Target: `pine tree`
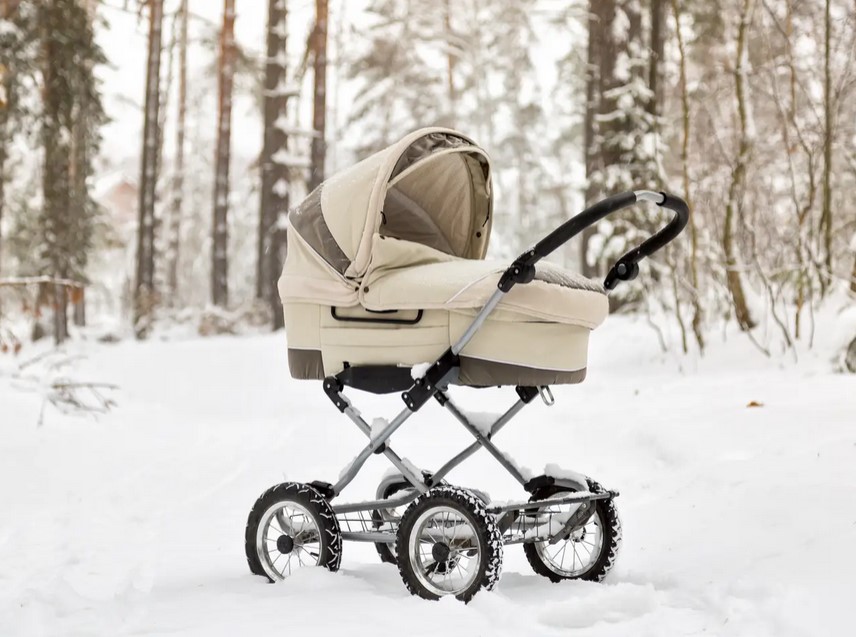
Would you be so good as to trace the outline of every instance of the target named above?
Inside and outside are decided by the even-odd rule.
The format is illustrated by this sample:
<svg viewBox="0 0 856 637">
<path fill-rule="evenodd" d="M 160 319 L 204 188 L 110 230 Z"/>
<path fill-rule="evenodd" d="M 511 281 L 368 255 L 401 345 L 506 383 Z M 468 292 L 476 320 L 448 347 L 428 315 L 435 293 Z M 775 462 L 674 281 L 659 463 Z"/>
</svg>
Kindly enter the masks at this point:
<svg viewBox="0 0 856 637">
<path fill-rule="evenodd" d="M 650 38 L 648 73 L 648 88 L 650 92 L 650 97 L 648 101 L 648 110 L 653 119 L 655 126 L 659 123 L 656 118 L 660 115 L 663 100 L 661 82 L 663 71 L 662 66 L 665 49 L 665 14 L 666 8 L 664 0 L 648 0 L 649 6 Z"/>
<path fill-rule="evenodd" d="M 679 87 L 681 107 L 681 131 L 680 158 L 682 182 L 682 196 L 692 211 L 694 207 L 691 192 L 689 166 L 689 147 L 691 135 L 691 118 L 689 89 L 687 83 L 687 56 L 681 17 L 682 13 L 678 0 L 670 0 L 674 20 L 679 59 Z M 695 214 L 691 214 L 689 222 L 690 248 L 688 255 L 693 311 L 691 322 L 692 331 L 700 351 L 704 351 L 705 343 L 702 327 L 703 313 L 700 298 L 700 283 L 698 267 L 698 222 Z"/>
<path fill-rule="evenodd" d="M 372 25 L 365 31 L 363 48 L 351 66 L 351 74 L 362 81 L 351 115 L 351 125 L 359 125 L 362 133 L 357 151 L 359 157 L 384 147 L 412 130 L 426 126 L 450 126 L 470 134 L 491 152 L 495 160 L 494 188 L 501 203 L 496 212 L 505 219 L 494 227 L 500 235 L 496 243 L 509 253 L 530 243 L 556 220 L 552 213 L 560 208 L 552 198 L 547 206 L 541 195 L 548 186 L 544 159 L 550 134 L 537 73 L 531 54 L 532 43 L 538 39 L 534 19 L 538 3 L 534 0 L 469 0 L 429 3 L 412 0 L 376 0 L 368 6 Z"/>
<path fill-rule="evenodd" d="M 313 127 L 314 135 L 312 139 L 310 175 L 308 183 L 308 190 L 314 190 L 324 179 L 326 151 L 326 109 L 327 99 L 326 90 L 327 54 L 328 0 L 316 0 L 316 13 L 314 29 L 311 37 L 313 62 Z"/>
<path fill-rule="evenodd" d="M 89 192 L 89 180 L 93 171 L 92 163 L 100 142 L 99 127 L 105 120 L 94 72 L 96 65 L 107 62 L 95 41 L 89 15 L 75 0 L 56 0 L 38 5 L 37 19 L 41 36 L 42 113 L 40 119 L 40 137 L 43 154 L 42 192 L 43 204 L 37 220 L 40 235 L 39 264 L 41 273 L 58 278 L 84 280 L 93 229 L 98 210 Z M 67 337 L 66 294 L 64 286 L 55 286 L 55 335 L 58 342 Z"/>
<path fill-rule="evenodd" d="M 551 118 L 550 146 L 548 153 L 554 163 L 550 182 L 550 191 L 557 200 L 559 217 L 555 225 L 567 219 L 578 211 L 578 201 L 581 197 L 579 177 L 571 167 L 578 165 L 581 159 L 580 148 L 588 148 L 591 131 L 591 110 L 585 107 L 590 100 L 587 93 L 591 88 L 593 74 L 587 72 L 589 52 L 586 47 L 581 47 L 578 34 L 587 32 L 589 16 L 579 9 L 588 3 L 578 1 L 569 5 L 567 9 L 554 20 L 554 27 L 565 35 L 566 51 L 557 61 L 557 73 L 556 82 L 550 96 L 554 108 Z M 580 259 L 578 247 L 570 243 L 566 248 L 566 265 L 581 272 L 587 267 L 584 259 Z M 575 253 L 573 263 L 568 257 Z M 582 238 L 575 243 L 583 243 Z"/>
<path fill-rule="evenodd" d="M 32 106 L 25 98 L 24 92 L 27 84 L 31 84 L 36 66 L 37 40 L 34 4 L 29 2 L 23 3 L 18 0 L 3 0 L 0 4 L 0 17 L 5 25 L 0 31 L 0 272 L 3 266 L 3 224 L 10 194 L 5 185 L 11 180 L 15 166 L 10 157 L 14 141 L 20 137 L 21 131 L 30 128 L 30 121 L 34 114 Z"/>
<path fill-rule="evenodd" d="M 145 319 L 150 316 L 155 303 L 155 239 L 157 228 L 155 209 L 158 175 L 159 171 L 158 160 L 160 145 L 159 115 L 160 105 L 160 74 L 162 42 L 163 0 L 148 0 L 149 29 L 145 89 L 144 120 L 140 173 L 137 245 L 134 310 L 134 320 L 138 335 L 143 335 L 147 329 Z"/>
<path fill-rule="evenodd" d="M 738 121 L 738 147 L 732 171 L 726 206 L 722 235 L 722 242 L 725 259 L 727 285 L 732 299 L 736 319 L 741 329 L 747 332 L 756 325 L 747 303 L 738 262 L 738 257 L 733 234 L 738 215 L 742 212 L 745 180 L 753 144 L 753 140 L 750 134 L 749 103 L 747 76 L 748 54 L 748 42 L 754 7 L 754 0 L 743 0 L 740 12 L 734 69 L 733 73 Z"/>
<path fill-rule="evenodd" d="M 614 1 L 604 0 L 598 3 L 590 0 L 587 23 L 587 38 L 584 129 L 583 148 L 586 181 L 585 202 L 593 202 L 600 196 L 599 188 L 594 179 L 600 163 L 599 151 L 595 146 L 595 116 L 600 107 L 601 83 L 601 51 L 606 37 L 605 30 L 609 24 L 602 16 L 614 15 Z M 580 236 L 580 272 L 587 277 L 594 277 L 598 272 L 598 266 L 589 259 L 589 244 L 595 232 L 594 227 L 584 228 Z M 567 57 L 561 63 L 564 68 L 568 63 Z M 596 12 L 595 8 L 601 9 L 601 13 Z"/>
<path fill-rule="evenodd" d="M 178 291 L 178 267 L 180 252 L 182 222 L 184 214 L 183 205 L 184 199 L 185 148 L 187 104 L 187 74 L 188 25 L 189 11 L 188 0 L 182 0 L 179 8 L 178 65 L 178 102 L 177 107 L 175 160 L 172 184 L 172 197 L 170 210 L 166 260 L 167 283 L 171 305 L 176 303 Z"/>
<path fill-rule="evenodd" d="M 218 116 L 212 234 L 211 300 L 214 305 L 224 307 L 228 304 L 228 219 L 230 183 L 229 178 L 231 154 L 231 127 L 232 97 L 235 69 L 236 48 L 234 34 L 235 10 L 235 0 L 224 0 L 223 23 L 220 38 L 220 56 L 218 70 L 219 97 L 218 102 Z"/>
<path fill-rule="evenodd" d="M 452 26 L 452 17 L 444 10 L 438 13 L 437 5 L 416 0 L 373 0 L 367 10 L 371 25 L 363 34 L 362 50 L 349 67 L 351 77 L 360 80 L 360 88 L 351 111 L 350 124 L 361 128 L 363 132 L 356 150 L 357 156 L 364 156 L 382 148 L 409 132 L 424 126 L 453 124 L 449 107 L 448 88 L 451 84 L 462 95 L 468 87 L 455 83 L 449 74 L 455 73 L 459 82 L 461 78 L 454 64 L 447 64 L 445 78 L 442 69 L 432 66 L 428 61 L 441 55 L 454 56 L 461 38 L 447 32 Z M 454 3 L 456 10 L 463 3 Z"/>
<path fill-rule="evenodd" d="M 506 237 L 503 242 L 514 254 L 534 243 L 550 229 L 555 220 L 545 213 L 550 204 L 543 198 L 546 182 L 545 168 L 543 163 L 546 150 L 544 142 L 548 139 L 538 77 L 530 52 L 530 43 L 537 39 L 531 17 L 536 4 L 535 0 L 495 0 L 490 7 L 491 36 L 488 45 L 489 60 L 484 70 L 491 76 L 499 78 L 502 88 L 493 111 L 497 118 L 509 122 L 500 131 L 495 142 L 495 153 L 498 166 L 505 167 L 511 175 L 500 181 L 504 203 L 501 213 L 507 220 L 499 226 L 514 231 L 513 235 Z"/>
<path fill-rule="evenodd" d="M 281 265 L 280 251 L 283 240 L 280 219 L 286 215 L 289 205 L 290 174 L 288 166 L 278 159 L 277 154 L 287 152 L 288 140 L 287 108 L 291 91 L 287 84 L 287 4 L 286 0 L 268 0 L 267 51 L 265 69 L 264 100 L 263 114 L 264 122 L 264 139 L 261 160 L 262 173 L 256 267 L 256 298 L 266 301 L 271 310 L 275 327 L 280 327 L 283 320 L 276 285 Z"/>
<path fill-rule="evenodd" d="M 643 29 L 641 6 L 637 0 L 590 0 L 589 64 L 590 82 L 587 120 L 586 169 L 588 184 L 585 198 L 590 202 L 621 191 L 644 188 L 659 188 L 660 172 L 657 162 L 659 147 L 656 126 L 654 94 L 648 84 L 650 77 L 650 57 Z M 585 272 L 590 276 L 599 270 L 594 264 L 613 261 L 631 247 L 641 242 L 650 232 L 652 224 L 644 212 L 612 218 L 584 237 Z"/>
<path fill-rule="evenodd" d="M 832 204 L 832 189 L 831 182 L 833 171 L 833 149 L 834 127 L 833 104 L 834 100 L 831 75 L 832 26 L 831 19 L 831 0 L 824 0 L 824 27 L 823 31 L 824 45 L 824 95 L 823 99 L 824 109 L 824 127 L 823 150 L 824 161 L 822 193 L 822 206 L 820 222 L 820 231 L 822 235 L 823 254 L 825 270 L 821 277 L 822 288 L 825 289 L 830 283 L 833 275 Z"/>
</svg>

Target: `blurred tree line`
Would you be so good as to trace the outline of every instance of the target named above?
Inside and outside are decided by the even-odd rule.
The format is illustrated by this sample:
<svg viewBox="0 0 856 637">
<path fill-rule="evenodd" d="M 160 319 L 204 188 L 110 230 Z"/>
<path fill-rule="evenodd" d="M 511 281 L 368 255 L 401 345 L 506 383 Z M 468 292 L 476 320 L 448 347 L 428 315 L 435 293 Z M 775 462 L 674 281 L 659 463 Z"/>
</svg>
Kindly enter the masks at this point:
<svg viewBox="0 0 856 637">
<path fill-rule="evenodd" d="M 188 303 L 182 284 L 189 233 L 203 234 L 208 264 L 211 304 L 233 308 L 236 220 L 230 206 L 235 176 L 230 172 L 233 91 L 242 74 L 257 77 L 264 133 L 258 162 L 251 290 L 274 327 L 282 323 L 276 291 L 288 208 L 323 180 L 330 152 L 346 148 L 355 160 L 424 125 L 451 126 L 473 135 L 495 159 L 497 252 L 510 257 L 589 202 L 616 191 L 643 188 L 673 190 L 688 199 L 694 214 L 686 237 L 650 263 L 651 272 L 615 302 L 616 309 L 669 317 L 678 325 L 682 349 L 703 349 L 707 332 L 724 321 L 733 321 L 763 349 L 812 338 L 814 309 L 844 288 L 856 294 L 856 131 L 856 5 L 846 0 L 367 0 L 358 20 L 344 24 L 355 3 L 313 0 L 306 40 L 290 41 L 293 0 L 267 0 L 267 26 L 262 60 L 248 60 L 233 34 L 244 0 L 223 0 L 217 40 L 207 48 L 216 64 L 217 108 L 204 122 L 216 135 L 209 166 L 187 156 L 189 98 L 195 79 L 187 76 L 188 25 L 196 0 L 124 0 L 123 6 L 145 20 L 148 36 L 139 167 L 138 212 L 131 305 L 136 333 L 144 337 L 158 313 Z M 0 121 L 0 249 L 28 255 L 13 274 L 42 274 L 85 281 L 98 215 L 90 184 L 104 114 L 92 69 L 106 62 L 92 35 L 102 27 L 97 0 L 0 0 L 0 68 L 3 98 Z M 608 263 L 643 238 L 661 221 L 656 210 L 640 209 L 585 233 L 565 261 L 592 277 L 602 276 Z M 187 195 L 201 166 L 211 171 L 210 211 L 203 225 Z M 342 127 L 328 128 L 330 110 L 343 108 L 328 95 L 328 72 L 353 92 Z M 40 175 L 15 175 L 13 156 L 23 141 L 43 158 Z M 164 162 L 164 137 L 170 135 L 170 162 Z M 167 130 L 165 108 L 176 105 Z"/>
</svg>

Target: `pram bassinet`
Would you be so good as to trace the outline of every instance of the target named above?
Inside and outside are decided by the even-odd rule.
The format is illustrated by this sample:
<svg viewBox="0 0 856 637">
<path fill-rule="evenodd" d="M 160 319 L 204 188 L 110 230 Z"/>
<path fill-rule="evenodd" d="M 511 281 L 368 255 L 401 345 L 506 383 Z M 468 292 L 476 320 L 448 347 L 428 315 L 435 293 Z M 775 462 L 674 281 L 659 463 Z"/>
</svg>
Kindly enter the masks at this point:
<svg viewBox="0 0 856 637">
<path fill-rule="evenodd" d="M 290 371 L 295 378 L 322 379 L 350 368 L 386 366 L 392 374 L 373 374 L 375 391 L 397 391 L 410 385 L 409 367 L 436 359 L 461 336 L 490 297 L 509 262 L 485 260 L 493 217 L 490 166 L 486 153 L 465 136 L 452 130 L 435 128 L 416 131 L 399 142 L 329 179 L 291 213 L 286 264 L 279 285 L 285 313 Z M 541 263 L 533 282 L 510 290 L 460 354 L 459 384 L 478 386 L 501 385 L 543 385 L 580 382 L 585 376 L 589 332 L 603 321 L 609 308 L 602 285 L 560 268 Z"/>
</svg>

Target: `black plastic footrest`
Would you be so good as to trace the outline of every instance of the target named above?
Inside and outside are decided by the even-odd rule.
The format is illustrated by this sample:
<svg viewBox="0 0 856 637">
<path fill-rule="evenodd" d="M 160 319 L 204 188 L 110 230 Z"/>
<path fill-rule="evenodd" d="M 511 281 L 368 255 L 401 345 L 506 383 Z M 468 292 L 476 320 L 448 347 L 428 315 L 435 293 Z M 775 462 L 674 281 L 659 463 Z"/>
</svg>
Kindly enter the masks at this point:
<svg viewBox="0 0 856 637">
<path fill-rule="evenodd" d="M 554 485 L 556 481 L 554 477 L 546 475 L 540 475 L 532 478 L 523 485 L 523 487 L 528 493 L 532 493 L 538 489 Z"/>
<path fill-rule="evenodd" d="M 413 381 L 409 367 L 390 365 L 368 365 L 364 366 L 347 366 L 343 371 L 335 376 L 343 385 L 376 394 L 385 394 L 402 391 L 411 387 Z"/>
</svg>

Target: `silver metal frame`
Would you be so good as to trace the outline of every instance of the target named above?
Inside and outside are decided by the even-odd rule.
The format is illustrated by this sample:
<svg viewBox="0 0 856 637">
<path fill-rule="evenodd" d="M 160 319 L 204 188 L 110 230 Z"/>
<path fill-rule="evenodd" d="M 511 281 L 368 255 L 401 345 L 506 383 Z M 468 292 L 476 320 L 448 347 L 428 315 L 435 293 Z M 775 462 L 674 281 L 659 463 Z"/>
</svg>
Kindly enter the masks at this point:
<svg viewBox="0 0 856 637">
<path fill-rule="evenodd" d="M 377 435 L 373 435 L 371 427 L 362 417 L 359 411 L 354 408 L 349 399 L 340 393 L 341 400 L 347 405 L 344 412 L 370 440 L 369 444 L 341 471 L 339 480 L 332 488 L 335 495 L 339 494 L 354 478 L 370 456 L 380 450 L 416 489 L 421 493 L 427 492 L 428 488 L 420 477 L 416 475 L 386 443 L 392 435 L 414 412 L 406 407 Z M 476 316 L 460 338 L 451 348 L 452 353 L 456 355 L 465 347 L 488 318 L 504 295 L 502 291 L 497 289 Z M 465 418 L 461 419 L 462 415 L 453 405 L 450 410 L 471 432 L 477 431 Z M 458 463 L 445 467 L 447 472 L 474 452 L 477 448 L 461 458 Z M 503 424 L 517 413 L 518 409 L 501 424 Z M 498 451 L 491 445 L 495 449 L 491 453 Z"/>
<path fill-rule="evenodd" d="M 493 422 L 485 435 L 445 393 L 451 377 L 445 386 L 432 388 L 435 396 L 441 396 L 443 406 L 475 437 L 475 442 L 459 452 L 432 474 L 405 462 L 389 445 L 388 441 L 398 428 L 415 412 L 405 406 L 383 430 L 373 435 L 371 427 L 340 391 L 339 396 L 346 406 L 344 412 L 370 440 L 360 452 L 341 472 L 339 480 L 332 487 L 333 494 L 338 496 L 354 478 L 372 454 L 383 453 L 400 473 L 402 483 L 406 482 L 411 487 L 402 494 L 386 499 L 382 498 L 382 485 L 378 489 L 377 499 L 353 503 L 333 504 L 332 509 L 340 520 L 343 540 L 379 543 L 394 543 L 396 538 L 395 533 L 369 530 L 372 520 L 364 516 L 376 510 L 394 508 L 408 504 L 442 481 L 450 472 L 481 448 L 485 448 L 521 485 L 526 485 L 527 479 L 520 471 L 496 446 L 491 440 L 527 403 L 520 398 Z M 590 493 L 588 485 L 572 480 L 556 480 L 555 484 L 573 489 L 577 492 L 567 497 L 539 502 L 520 501 L 493 507 L 487 502 L 489 512 L 503 519 L 513 520 L 515 513 L 561 504 L 585 503 L 617 496 L 617 492 Z M 497 288 L 451 349 L 452 354 L 458 355 L 475 335 L 498 305 L 505 293 Z M 659 193 L 640 191 L 636 193 L 638 200 L 661 202 L 664 197 Z M 554 537 L 541 537 L 513 538 L 505 541 L 515 543 L 555 540 L 559 534 Z M 553 404 L 550 389 L 539 388 L 542 399 L 549 405 Z M 357 519 L 345 517 L 357 513 Z M 353 524 L 358 525 L 358 530 L 353 530 Z"/>
<path fill-rule="evenodd" d="M 663 193 L 645 190 L 634 191 L 634 194 L 637 201 L 646 201 L 654 203 L 660 205 L 665 201 L 665 197 Z"/>
<path fill-rule="evenodd" d="M 331 507 L 339 519 L 343 540 L 374 543 L 393 543 L 397 540 L 394 532 L 377 530 L 372 526 L 378 523 L 369 516 L 373 511 L 395 508 L 409 504 L 434 485 L 441 484 L 448 474 L 481 448 L 485 448 L 522 486 L 528 481 L 491 440 L 527 403 L 519 399 L 495 420 L 486 434 L 477 428 L 460 408 L 438 388 L 444 399 L 444 405 L 475 439 L 473 443 L 459 452 L 433 473 L 419 469 L 402 460 L 386 443 L 394 432 L 413 412 L 406 408 L 378 435 L 371 439 L 371 429 L 350 403 L 345 412 L 371 440 L 358 456 L 342 470 L 340 481 L 333 487 L 337 495 L 353 479 L 370 455 L 383 447 L 383 452 L 401 473 L 385 477 L 378 489 L 376 499 L 350 503 L 336 503 Z M 554 478 L 554 484 L 576 491 L 563 497 L 540 501 L 521 501 L 492 506 L 484 494 L 476 493 L 487 504 L 487 511 L 501 520 L 506 519 L 513 521 L 517 515 L 556 505 L 593 503 L 598 500 L 608 499 L 619 495 L 614 491 L 592 492 L 584 482 L 570 478 Z M 571 528 L 565 528 L 551 536 L 528 535 L 526 530 L 537 525 L 523 520 L 518 522 L 511 536 L 504 539 L 506 544 L 551 541 L 555 541 L 588 521 L 590 514 L 584 515 L 573 515 Z M 403 493 L 386 498 L 381 497 L 385 488 L 395 483 L 408 484 Z"/>
<path fill-rule="evenodd" d="M 501 290 L 497 289 L 493 293 L 484 306 L 476 316 L 470 325 L 457 342 L 451 348 L 452 353 L 458 355 L 470 341 L 499 303 L 505 293 Z"/>
<path fill-rule="evenodd" d="M 441 484 L 449 473 L 483 447 L 523 486 L 528 480 L 491 440 L 527 403 L 520 398 L 493 422 L 485 434 L 469 418 L 445 393 L 447 387 L 437 388 L 436 393 L 441 396 L 443 405 L 464 427 L 475 438 L 474 442 L 459 452 L 432 474 L 403 460 L 387 443 L 392 435 L 414 412 L 405 408 L 378 434 L 373 437 L 371 428 L 346 397 L 340 395 L 347 405 L 344 412 L 370 440 L 361 452 L 341 471 L 339 481 L 332 487 L 335 494 L 339 494 L 356 476 L 370 455 L 383 452 L 400 473 L 386 477 L 378 487 L 376 499 L 350 503 L 336 503 L 331 507 L 339 519 L 343 540 L 377 543 L 393 543 L 397 540 L 394 532 L 376 530 L 377 521 L 370 518 L 371 512 L 408 505 L 435 485 Z M 617 496 L 615 491 L 591 492 L 586 483 L 568 478 L 554 479 L 556 485 L 574 489 L 575 493 L 559 498 L 536 502 L 522 501 L 493 506 L 482 493 L 476 494 L 486 502 L 488 512 L 500 519 L 514 520 L 516 515 L 550 506 L 566 504 L 582 504 Z M 524 520 L 517 523 L 517 531 L 503 541 L 511 543 L 554 541 L 568 533 L 571 529 L 564 529 L 550 537 L 525 534 L 530 525 Z M 387 498 L 381 497 L 385 489 L 395 483 L 407 484 L 403 493 Z M 574 515 L 575 527 L 585 524 L 590 516 Z M 489 313 L 482 311 L 472 322 L 482 324 Z M 468 329 L 461 341 L 468 341 L 477 330 Z M 549 405 L 551 397 L 541 392 L 542 399 Z"/>
</svg>

